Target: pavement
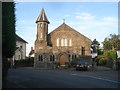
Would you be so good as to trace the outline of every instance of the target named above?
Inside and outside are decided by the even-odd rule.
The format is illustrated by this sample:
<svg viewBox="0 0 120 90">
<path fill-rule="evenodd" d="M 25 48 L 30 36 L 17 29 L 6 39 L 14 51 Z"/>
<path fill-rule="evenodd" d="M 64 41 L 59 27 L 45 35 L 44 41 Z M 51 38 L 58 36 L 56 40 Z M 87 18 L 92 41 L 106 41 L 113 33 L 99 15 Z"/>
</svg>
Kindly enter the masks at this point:
<svg viewBox="0 0 120 90">
<path fill-rule="evenodd" d="M 91 72 L 91 70 L 98 71 L 109 71 L 114 69 L 108 67 L 102 66 L 98 66 L 93 69 L 89 69 Z M 40 68 L 28 67 L 18 67 L 21 69 L 47 69 L 48 70 L 52 68 Z M 62 68 L 64 67 L 60 68 L 57 68 L 57 70 L 75 70 L 75 67 L 67 68 Z"/>
<path fill-rule="evenodd" d="M 102 66 L 98 66 L 97 65 L 96 70 L 104 71 L 113 70 L 112 68 Z"/>
</svg>

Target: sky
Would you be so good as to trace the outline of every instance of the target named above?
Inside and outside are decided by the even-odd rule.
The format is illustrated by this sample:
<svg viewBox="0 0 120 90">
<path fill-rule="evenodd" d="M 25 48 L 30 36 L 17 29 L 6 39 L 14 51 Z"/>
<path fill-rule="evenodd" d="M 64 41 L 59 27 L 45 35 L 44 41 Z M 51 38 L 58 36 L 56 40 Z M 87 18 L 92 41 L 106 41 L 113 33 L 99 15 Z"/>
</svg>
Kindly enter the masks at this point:
<svg viewBox="0 0 120 90">
<path fill-rule="evenodd" d="M 32 47 L 34 48 L 34 43 L 36 39 L 37 28 L 35 22 L 40 13 L 42 9 L 43 8 L 44 8 L 46 15 L 50 23 L 48 27 L 48 34 L 63 23 L 63 19 L 65 19 L 65 23 L 80 33 L 84 35 L 93 41 L 95 39 L 100 42 L 100 43 L 102 47 L 102 43 L 106 37 L 107 37 L 111 34 L 118 34 L 118 3 L 116 2 L 16 2 L 16 13 L 15 11 L 16 17 L 16 33 L 22 38 L 28 42 L 27 47 L 27 57 Z"/>
</svg>

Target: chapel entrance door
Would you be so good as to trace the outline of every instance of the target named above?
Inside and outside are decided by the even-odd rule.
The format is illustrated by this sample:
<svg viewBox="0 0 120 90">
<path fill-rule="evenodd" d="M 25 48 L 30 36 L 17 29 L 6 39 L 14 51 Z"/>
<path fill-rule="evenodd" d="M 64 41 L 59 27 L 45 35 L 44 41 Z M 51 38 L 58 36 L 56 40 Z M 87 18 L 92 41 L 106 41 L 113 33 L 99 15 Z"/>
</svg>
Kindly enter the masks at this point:
<svg viewBox="0 0 120 90">
<path fill-rule="evenodd" d="M 67 61 L 67 57 L 63 54 L 61 56 L 60 54 L 59 62 L 60 60 L 60 65 L 63 66 L 65 66 L 65 62 Z"/>
</svg>

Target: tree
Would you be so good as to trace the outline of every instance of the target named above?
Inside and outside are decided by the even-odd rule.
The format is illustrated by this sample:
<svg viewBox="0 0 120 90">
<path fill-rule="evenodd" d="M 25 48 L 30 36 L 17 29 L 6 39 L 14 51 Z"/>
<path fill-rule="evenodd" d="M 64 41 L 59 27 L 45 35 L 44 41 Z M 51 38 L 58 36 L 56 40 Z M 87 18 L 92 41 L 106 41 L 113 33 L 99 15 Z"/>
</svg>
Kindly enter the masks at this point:
<svg viewBox="0 0 120 90">
<path fill-rule="evenodd" d="M 2 86 L 4 89 L 5 85 L 6 77 L 9 66 L 8 58 L 9 58 L 13 57 L 16 47 L 16 43 L 15 28 L 15 3 L 13 2 L 2 2 L 2 77 L 3 75 L 2 80 Z"/>
<path fill-rule="evenodd" d="M 103 42 L 102 41 L 104 50 L 111 50 L 120 49 L 120 35 L 112 34 L 114 35 L 110 34 L 109 38 L 105 38 Z"/>
<path fill-rule="evenodd" d="M 13 57 L 16 47 L 16 42 L 15 27 L 15 3 L 13 2 L 3 2 L 2 5 L 2 50 L 3 48 L 2 52 L 2 56 L 8 58 L 9 58 Z"/>
</svg>

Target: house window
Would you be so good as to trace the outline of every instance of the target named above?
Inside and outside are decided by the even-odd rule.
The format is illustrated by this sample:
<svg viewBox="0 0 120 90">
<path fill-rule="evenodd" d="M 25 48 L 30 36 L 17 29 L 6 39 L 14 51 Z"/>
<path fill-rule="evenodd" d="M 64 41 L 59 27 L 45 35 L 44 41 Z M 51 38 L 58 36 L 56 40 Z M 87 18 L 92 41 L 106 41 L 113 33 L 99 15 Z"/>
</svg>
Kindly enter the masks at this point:
<svg viewBox="0 0 120 90">
<path fill-rule="evenodd" d="M 82 55 L 85 55 L 85 47 L 82 47 Z"/>
<path fill-rule="evenodd" d="M 20 47 L 22 50 L 22 45 Z"/>
<path fill-rule="evenodd" d="M 18 60 L 22 59 L 21 58 L 20 54 L 19 56 L 18 54 Z"/>
</svg>

